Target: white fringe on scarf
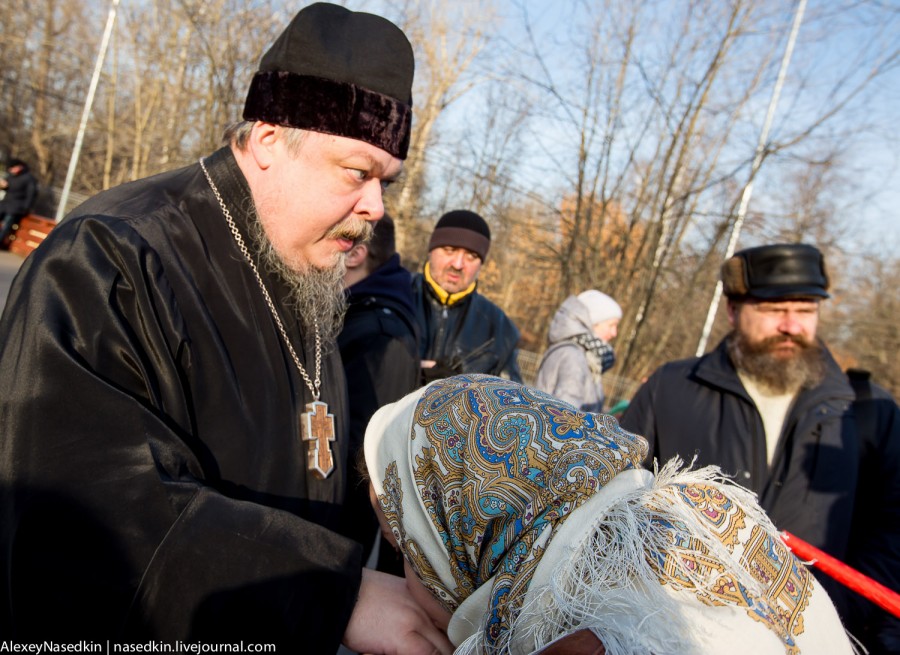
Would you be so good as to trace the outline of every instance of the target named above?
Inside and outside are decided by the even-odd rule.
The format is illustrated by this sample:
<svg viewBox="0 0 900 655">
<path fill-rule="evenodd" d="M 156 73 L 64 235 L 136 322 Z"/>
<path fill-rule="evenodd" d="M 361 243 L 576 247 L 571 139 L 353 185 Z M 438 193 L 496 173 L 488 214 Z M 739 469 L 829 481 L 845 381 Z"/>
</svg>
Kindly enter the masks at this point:
<svg viewBox="0 0 900 655">
<path fill-rule="evenodd" d="M 676 458 L 657 471 L 652 486 L 637 489 L 616 499 L 605 514 L 596 518 L 581 543 L 571 545 L 568 558 L 557 565 L 547 587 L 514 618 L 512 629 L 495 648 L 485 649 L 482 631 L 470 636 L 456 650 L 457 654 L 521 655 L 540 648 L 557 638 L 583 628 L 590 628 L 604 644 L 608 655 L 658 655 L 662 653 L 688 654 L 698 652 L 699 647 L 692 635 L 697 629 L 683 614 L 684 604 L 689 603 L 705 608 L 694 592 L 711 591 L 720 572 L 706 574 L 680 565 L 679 575 L 691 581 L 695 588 L 670 593 L 682 585 L 677 577 L 666 579 L 661 585 L 660 572 L 648 563 L 648 553 L 664 553 L 670 549 L 669 533 L 653 521 L 661 519 L 686 525 L 691 536 L 700 540 L 710 556 L 726 564 L 726 569 L 753 595 L 764 598 L 766 590 L 684 502 L 675 500 L 677 492 L 673 485 L 710 484 L 724 486 L 728 496 L 754 522 L 778 539 L 779 533 L 758 504 L 755 495 L 726 478 L 717 466 L 692 470 Z"/>
</svg>

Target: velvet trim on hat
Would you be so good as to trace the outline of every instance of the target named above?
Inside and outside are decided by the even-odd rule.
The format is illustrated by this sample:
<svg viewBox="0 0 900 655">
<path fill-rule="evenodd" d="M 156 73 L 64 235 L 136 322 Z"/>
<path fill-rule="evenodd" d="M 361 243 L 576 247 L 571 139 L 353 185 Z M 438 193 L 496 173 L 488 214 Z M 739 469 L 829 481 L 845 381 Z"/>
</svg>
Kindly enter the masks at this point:
<svg viewBox="0 0 900 655">
<path fill-rule="evenodd" d="M 253 77 L 242 117 L 249 121 L 262 121 L 288 127 L 303 129 L 360 140 L 382 149 L 398 159 L 406 159 L 410 141 L 412 114 L 412 107 L 391 97 L 353 84 L 282 71 L 260 71 Z"/>
</svg>

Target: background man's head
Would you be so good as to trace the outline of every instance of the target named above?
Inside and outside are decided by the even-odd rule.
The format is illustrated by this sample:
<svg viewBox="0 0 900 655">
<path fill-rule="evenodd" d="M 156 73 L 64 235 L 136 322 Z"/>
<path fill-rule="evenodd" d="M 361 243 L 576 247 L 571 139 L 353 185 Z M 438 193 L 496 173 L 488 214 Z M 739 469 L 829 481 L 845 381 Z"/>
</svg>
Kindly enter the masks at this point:
<svg viewBox="0 0 900 655">
<path fill-rule="evenodd" d="M 465 210 L 454 210 L 443 215 L 437 223 L 429 241 L 429 273 L 434 282 L 449 294 L 458 293 L 467 289 L 474 284 L 490 248 L 491 233 L 486 221 L 476 213 Z"/>
<path fill-rule="evenodd" d="M 733 331 L 729 338 L 729 352 L 735 365 L 739 370 L 775 391 L 786 392 L 817 382 L 823 374 L 821 347 L 816 338 L 819 302 L 828 296 L 829 281 L 822 253 L 813 246 L 802 244 L 775 244 L 742 250 L 726 261 L 722 268 L 723 291 L 728 298 L 728 315 Z"/>
<path fill-rule="evenodd" d="M 346 259 L 346 271 L 344 277 L 344 286 L 349 287 L 364 279 L 385 263 L 396 253 L 395 228 L 393 221 L 389 215 L 385 214 L 383 218 L 375 224 L 372 237 L 369 241 L 355 245 L 348 253 Z"/>
<path fill-rule="evenodd" d="M 8 161 L 7 168 L 8 172 L 13 175 L 17 175 L 28 170 L 28 167 L 25 161 L 15 158 Z"/>
</svg>

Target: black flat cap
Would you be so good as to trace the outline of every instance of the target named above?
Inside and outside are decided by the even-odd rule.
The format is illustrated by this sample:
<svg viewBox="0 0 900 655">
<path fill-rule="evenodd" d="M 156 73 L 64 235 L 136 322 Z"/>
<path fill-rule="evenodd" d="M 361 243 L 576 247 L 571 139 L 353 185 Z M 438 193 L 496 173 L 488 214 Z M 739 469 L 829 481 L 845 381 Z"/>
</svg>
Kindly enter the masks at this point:
<svg viewBox="0 0 900 655">
<path fill-rule="evenodd" d="M 776 244 L 745 249 L 738 252 L 722 265 L 722 278 L 725 295 L 732 299 L 752 298 L 763 300 L 813 298 L 828 298 L 829 281 L 823 256 L 817 248 L 806 244 Z"/>
<path fill-rule="evenodd" d="M 326 3 L 315 3 L 301 10 L 263 56 L 248 93 L 243 115 L 245 120 L 266 122 L 361 140 L 381 148 L 398 158 L 404 159 L 408 151 L 412 118 L 412 89 L 414 62 L 412 47 L 403 32 L 387 19 L 371 14 L 351 11 L 339 6 Z"/>
</svg>

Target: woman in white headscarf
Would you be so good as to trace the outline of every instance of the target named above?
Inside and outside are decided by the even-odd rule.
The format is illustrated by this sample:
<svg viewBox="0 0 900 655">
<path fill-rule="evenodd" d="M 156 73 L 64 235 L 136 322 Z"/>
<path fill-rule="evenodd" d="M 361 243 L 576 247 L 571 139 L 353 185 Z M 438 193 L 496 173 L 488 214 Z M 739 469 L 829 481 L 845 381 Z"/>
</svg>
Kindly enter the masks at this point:
<svg viewBox="0 0 900 655">
<path fill-rule="evenodd" d="M 846 654 L 854 652 L 828 597 L 803 564 L 791 555 L 749 491 L 725 482 L 714 468 L 686 472 L 672 463 L 655 476 L 639 467 L 647 448 L 644 438 L 623 431 L 612 417 L 583 412 L 538 390 L 490 376 L 472 375 L 442 379 L 375 413 L 364 440 L 366 462 L 384 526 L 406 558 L 407 584 L 462 653 L 537 653 L 549 645 L 553 652 L 627 654 L 711 653 L 748 654 Z"/>
<path fill-rule="evenodd" d="M 574 405 L 583 411 L 601 412 L 603 408 L 604 394 L 601 375 L 615 364 L 614 350 L 610 342 L 617 336 L 618 326 L 623 311 L 614 299 L 599 291 L 591 289 L 568 297 L 562 304 L 552 319 L 548 335 L 549 346 L 543 356 L 534 386 Z"/>
</svg>

